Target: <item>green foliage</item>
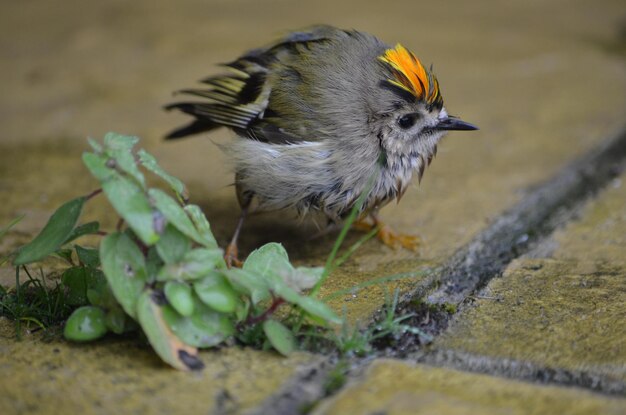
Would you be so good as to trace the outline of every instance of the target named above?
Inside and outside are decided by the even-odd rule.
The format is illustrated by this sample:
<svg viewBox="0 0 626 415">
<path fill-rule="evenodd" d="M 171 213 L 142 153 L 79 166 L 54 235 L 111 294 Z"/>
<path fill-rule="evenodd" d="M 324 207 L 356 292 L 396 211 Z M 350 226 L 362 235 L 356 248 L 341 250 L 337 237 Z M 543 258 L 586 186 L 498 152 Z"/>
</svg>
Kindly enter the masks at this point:
<svg viewBox="0 0 626 415">
<path fill-rule="evenodd" d="M 73 264 L 61 276 L 66 293 L 65 304 L 78 307 L 66 322 L 65 337 L 77 341 L 95 340 L 107 332 L 122 333 L 139 326 L 161 358 L 172 366 L 181 369 L 195 369 L 202 365 L 196 356 L 198 348 L 215 346 L 234 336 L 241 341 L 269 345 L 283 354 L 289 354 L 297 347 L 292 331 L 271 316 L 282 305 L 289 305 L 294 312 L 310 316 L 316 323 L 325 325 L 342 322 L 325 304 L 301 293 L 315 285 L 323 273 L 321 268 L 292 267 L 284 247 L 278 244 L 265 245 L 251 255 L 242 269 L 228 269 L 206 218 L 198 206 L 186 204 L 187 196 L 182 182 L 165 172 L 145 150 L 133 153 L 138 138 L 109 133 L 102 144 L 89 140 L 94 151 L 83 154 L 84 164 L 102 186 L 102 191 L 128 228 L 105 234 L 98 249 L 80 247 L 67 248 L 68 243 L 85 234 L 101 232 L 97 223 L 77 224 L 81 210 L 88 197 L 77 198 L 58 209 L 37 238 L 21 250 L 14 261 L 15 265 L 26 264 L 53 254 Z M 175 197 L 160 189 L 147 187 L 144 169 L 164 179 Z"/>
<path fill-rule="evenodd" d="M 43 275 L 37 278 L 33 277 L 25 266 L 16 269 L 16 284 L 14 288 L 6 289 L 0 286 L 0 315 L 15 321 L 16 337 L 21 338 L 23 328 L 38 330 L 46 330 L 64 322 L 72 311 L 73 307 L 66 299 L 67 294 L 64 286 L 55 281 L 52 286 L 45 281 Z M 20 282 L 19 273 L 20 269 L 28 276 L 26 281 Z"/>
<path fill-rule="evenodd" d="M 333 267 L 342 262 L 373 233 L 358 242 L 341 257 L 335 259 L 347 230 L 359 207 L 357 203 L 324 268 L 293 267 L 283 246 L 275 243 L 264 245 L 250 254 L 241 269 L 227 268 L 208 221 L 198 206 L 187 204 L 187 191 L 180 181 L 163 170 L 146 150 L 133 151 L 138 138 L 109 133 L 102 144 L 89 139 L 93 152 L 83 153 L 83 163 L 101 185 L 103 193 L 123 221 L 115 232 L 108 233 L 101 231 L 97 222 L 78 224 L 83 204 L 101 191 L 69 201 L 58 209 L 38 236 L 18 252 L 12 263 L 18 267 L 53 255 L 65 259 L 71 266 L 61 275 L 62 287 L 53 292 L 65 311 L 77 307 L 67 321 L 64 334 L 67 339 L 78 341 L 92 341 L 110 332 L 118 334 L 141 329 L 158 355 L 171 366 L 184 370 L 200 369 L 203 365 L 197 354 L 197 348 L 214 347 L 230 339 L 258 347 L 270 347 L 287 356 L 299 347 L 296 339 L 306 338 L 303 326 L 326 338 L 331 338 L 343 353 L 366 353 L 372 340 L 383 335 L 409 329 L 394 317 L 369 332 L 349 329 L 346 323 L 337 335 L 332 325 L 344 323 L 325 303 L 314 296 Z M 0 293 L 0 304 L 4 314 L 12 314 L 18 321 L 25 315 L 19 305 L 22 300 L 19 283 L 12 303 L 8 304 L 6 291 Z M 86 234 L 103 234 L 98 250 L 69 243 Z M 147 186 L 144 172 L 158 175 L 169 187 L 169 192 Z M 51 292 L 41 283 L 31 281 L 43 293 L 50 298 Z M 280 307 L 287 308 L 279 321 L 275 313 Z M 302 293 L 312 289 L 310 296 Z"/>
<path fill-rule="evenodd" d="M 98 307 L 90 306 L 82 306 L 74 311 L 65 324 L 64 333 L 65 337 L 74 341 L 80 342 L 96 340 L 106 334 L 107 330 L 105 322 L 105 314 L 104 310 Z"/>
<path fill-rule="evenodd" d="M 403 323 L 415 315 L 411 314 L 397 316 L 397 310 L 399 291 L 396 290 L 392 298 L 387 298 L 383 317 L 376 324 L 363 329 L 356 326 L 351 327 L 347 324 L 343 324 L 340 331 L 330 335 L 340 354 L 350 356 L 363 356 L 369 354 L 372 350 L 372 345 L 376 342 L 384 339 L 391 340 L 406 333 L 410 333 L 418 336 L 423 340 L 427 342 L 432 341 L 432 337 L 418 328 Z"/>
<path fill-rule="evenodd" d="M 80 197 L 67 202 L 55 211 L 41 232 L 37 235 L 33 241 L 21 248 L 13 262 L 14 266 L 18 266 L 38 261 L 57 251 L 72 234 L 80 215 L 86 198 Z"/>
<path fill-rule="evenodd" d="M 286 356 L 292 353 L 296 348 L 296 341 L 293 334 L 290 329 L 289 329 L 281 323 L 272 319 L 268 319 L 263 322 L 263 330 L 272 346 L 282 354 Z"/>
</svg>

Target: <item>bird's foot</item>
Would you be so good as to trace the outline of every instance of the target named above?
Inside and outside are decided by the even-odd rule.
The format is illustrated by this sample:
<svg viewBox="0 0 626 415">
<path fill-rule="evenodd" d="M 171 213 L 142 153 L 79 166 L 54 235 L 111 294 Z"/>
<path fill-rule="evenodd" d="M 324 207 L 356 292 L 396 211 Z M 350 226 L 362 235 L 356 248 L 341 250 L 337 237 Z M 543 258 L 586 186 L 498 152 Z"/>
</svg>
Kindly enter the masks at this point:
<svg viewBox="0 0 626 415">
<path fill-rule="evenodd" d="M 361 231 L 368 232 L 375 228 L 378 229 L 376 236 L 382 243 L 394 249 L 402 248 L 413 251 L 416 251 L 419 247 L 421 243 L 421 238 L 418 236 L 399 233 L 393 230 L 390 226 L 378 221 L 371 223 L 361 219 L 354 222 L 353 228 Z"/>
<path fill-rule="evenodd" d="M 243 262 L 238 259 L 238 249 L 236 244 L 231 243 L 227 247 L 224 255 L 224 259 L 226 264 L 229 269 L 233 267 L 240 268 L 243 266 Z"/>
<path fill-rule="evenodd" d="M 401 247 L 405 249 L 413 251 L 417 251 L 421 243 L 421 239 L 419 236 L 413 235 L 404 234 L 395 232 L 390 226 L 386 225 L 382 225 L 379 229 L 377 235 L 378 239 L 386 245 L 392 248 L 396 249 Z"/>
</svg>

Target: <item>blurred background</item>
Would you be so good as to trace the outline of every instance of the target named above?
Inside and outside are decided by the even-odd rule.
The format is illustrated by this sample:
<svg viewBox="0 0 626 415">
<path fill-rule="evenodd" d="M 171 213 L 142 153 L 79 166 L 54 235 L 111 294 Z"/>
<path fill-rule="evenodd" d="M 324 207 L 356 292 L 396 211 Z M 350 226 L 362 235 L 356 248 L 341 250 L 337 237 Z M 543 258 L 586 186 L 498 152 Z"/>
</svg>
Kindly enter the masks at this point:
<svg viewBox="0 0 626 415">
<path fill-rule="evenodd" d="M 25 0 L 0 4 L 0 228 L 21 213 L 27 215 L 10 238 L 0 243 L 0 253 L 5 253 L 34 235 L 57 205 L 96 186 L 78 159 L 89 136 L 100 139 L 107 130 L 140 136 L 141 146 L 155 154 L 165 168 L 189 184 L 193 200 L 204 207 L 222 243 L 234 228 L 238 212 L 229 166 L 214 144 L 226 142 L 233 136 L 228 130 L 174 142 L 163 142 L 165 133 L 187 121 L 184 115 L 164 112 L 161 107 L 173 100 L 172 91 L 194 86 L 198 80 L 221 70 L 215 64 L 230 61 L 246 50 L 263 45 L 290 30 L 321 23 L 367 31 L 394 45 L 397 41 L 414 51 L 425 64 L 434 64 L 448 111 L 482 127 L 478 133 L 450 133 L 419 188 L 416 183 L 399 206 L 391 206 L 382 212 L 394 226 L 421 234 L 427 243 L 421 254 L 425 260 L 443 258 L 469 239 L 493 217 L 522 197 L 525 190 L 622 127 L 626 110 L 625 40 L 626 4 L 623 0 L 482 1 L 318 1 L 314 2 L 234 0 L 136 1 Z M 272 217 L 249 223 L 242 243 L 245 251 L 268 239 L 287 242 L 298 255 L 302 233 Z M 305 246 L 326 253 L 333 238 Z M 398 260 L 413 254 L 384 252 Z"/>
</svg>

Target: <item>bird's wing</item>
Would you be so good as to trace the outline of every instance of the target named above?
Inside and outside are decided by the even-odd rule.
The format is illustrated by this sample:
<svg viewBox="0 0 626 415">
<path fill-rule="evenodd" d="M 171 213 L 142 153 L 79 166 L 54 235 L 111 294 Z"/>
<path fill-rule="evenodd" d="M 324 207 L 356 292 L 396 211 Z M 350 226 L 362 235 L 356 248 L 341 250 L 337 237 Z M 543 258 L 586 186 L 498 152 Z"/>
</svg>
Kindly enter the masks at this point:
<svg viewBox="0 0 626 415">
<path fill-rule="evenodd" d="M 280 119 L 269 105 L 272 89 L 270 84 L 266 82 L 273 63 L 293 53 L 295 48 L 315 42 L 320 42 L 334 38 L 340 30 L 329 26 L 316 26 L 307 30 L 291 33 L 268 47 L 251 50 L 236 60 L 223 65 L 229 69 L 229 73 L 210 77 L 201 81 L 209 88 L 187 89 L 178 92 L 188 95 L 194 96 L 202 100 L 177 102 L 166 106 L 167 110 L 175 109 L 196 117 L 191 123 L 172 132 L 167 137 L 168 139 L 179 138 L 224 126 L 231 128 L 241 135 L 261 141 L 279 143 L 300 141 L 308 138 L 298 136 L 292 132 L 288 133 L 280 125 Z"/>
</svg>

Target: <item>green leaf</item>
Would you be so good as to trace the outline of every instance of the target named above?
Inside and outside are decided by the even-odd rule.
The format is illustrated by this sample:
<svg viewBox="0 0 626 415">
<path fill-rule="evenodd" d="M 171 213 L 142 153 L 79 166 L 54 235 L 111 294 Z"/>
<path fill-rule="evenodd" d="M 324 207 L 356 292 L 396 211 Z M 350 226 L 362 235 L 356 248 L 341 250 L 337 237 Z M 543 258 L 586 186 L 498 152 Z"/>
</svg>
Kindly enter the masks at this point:
<svg viewBox="0 0 626 415">
<path fill-rule="evenodd" d="M 247 297 L 243 297 L 241 302 L 237 308 L 235 312 L 235 317 L 237 322 L 242 322 L 249 316 L 251 308 L 251 303 L 249 298 Z"/>
<path fill-rule="evenodd" d="M 66 339 L 79 342 L 91 341 L 101 337 L 108 331 L 104 322 L 105 316 L 104 312 L 100 307 L 86 306 L 77 309 L 72 313 L 65 324 L 64 335 Z"/>
<path fill-rule="evenodd" d="M 56 210 L 40 233 L 28 244 L 21 248 L 13 263 L 17 266 L 26 264 L 40 260 L 53 253 L 58 250 L 71 233 L 77 223 L 85 201 L 85 197 L 79 197 L 66 203 Z"/>
<path fill-rule="evenodd" d="M 279 280 L 275 280 L 272 285 L 272 289 L 277 296 L 292 304 L 296 305 L 314 317 L 318 317 L 329 323 L 333 323 L 340 324 L 342 321 L 326 304 L 312 297 L 301 295 L 296 291 L 290 287 L 284 282 Z"/>
<path fill-rule="evenodd" d="M 83 264 L 90 267 L 95 268 L 99 267 L 100 265 L 99 253 L 98 249 L 88 248 L 84 248 L 78 245 L 75 245 L 75 248 L 79 261 Z"/>
<path fill-rule="evenodd" d="M 117 174 L 114 168 L 108 167 L 109 157 L 103 155 L 86 152 L 82 155 L 83 162 L 88 169 L 95 178 L 102 183 Z"/>
<path fill-rule="evenodd" d="M 168 325 L 176 335 L 185 343 L 191 346 L 203 348 L 215 346 L 234 334 L 235 330 L 234 325 L 227 316 L 211 309 L 196 299 L 195 312 L 189 317 L 185 317 L 175 312 L 172 307 L 166 306 L 163 309 L 164 318 Z"/>
<path fill-rule="evenodd" d="M 164 287 L 164 293 L 170 305 L 181 315 L 187 317 L 193 314 L 194 310 L 194 304 L 191 287 L 185 283 L 174 281 L 168 281 Z"/>
<path fill-rule="evenodd" d="M 104 145 L 107 150 L 131 150 L 140 140 L 138 137 L 125 135 L 113 132 L 107 132 L 104 137 Z"/>
<path fill-rule="evenodd" d="M 64 245 L 82 236 L 90 234 L 96 234 L 99 230 L 99 222 L 93 221 L 75 227 L 67 238 L 63 243 Z"/>
<path fill-rule="evenodd" d="M 282 298 L 288 302 L 294 304 L 296 304 L 304 297 L 283 282 L 278 280 L 272 284 L 272 290 L 275 295 Z"/>
<path fill-rule="evenodd" d="M 126 314 L 120 307 L 115 307 L 110 309 L 106 312 L 105 319 L 105 324 L 108 329 L 114 333 L 120 335 L 127 331 L 128 325 L 128 318 Z"/>
<path fill-rule="evenodd" d="M 218 245 L 213 234 L 209 223 L 206 217 L 199 206 L 191 204 L 185 206 L 184 209 L 190 216 L 196 228 L 203 239 L 202 243 L 205 247 L 210 248 L 217 248 Z"/>
<path fill-rule="evenodd" d="M 92 153 L 83 153 L 83 161 L 89 170 L 101 183 L 103 190 L 109 201 L 117 212 L 146 245 L 152 245 L 160 238 L 154 227 L 154 218 L 152 208 L 144 191 L 136 181 L 119 173 L 116 169 L 108 166 L 115 166 L 115 160 Z"/>
<path fill-rule="evenodd" d="M 67 289 L 66 302 L 71 305 L 78 306 L 87 304 L 88 300 L 87 294 L 88 290 L 97 287 L 101 284 L 104 277 L 99 270 L 79 266 L 68 268 L 62 275 L 61 279 L 63 284 Z"/>
<path fill-rule="evenodd" d="M 73 250 L 68 248 L 60 248 L 53 254 L 55 255 L 69 263 L 69 264 L 74 265 L 72 256 L 73 254 Z"/>
<path fill-rule="evenodd" d="M 286 278 L 286 283 L 291 287 L 297 291 L 300 292 L 304 290 L 312 288 L 319 280 L 322 276 L 324 271 L 324 267 L 298 267 Z"/>
<path fill-rule="evenodd" d="M 301 296 L 295 303 L 305 311 L 311 315 L 317 317 L 321 318 L 327 322 L 337 324 L 342 324 L 342 319 L 335 314 L 325 303 L 309 296 Z"/>
<path fill-rule="evenodd" d="M 134 318 L 136 317 L 136 309 L 137 299 L 143 290 L 147 280 L 147 276 L 145 260 L 141 251 L 135 243 L 125 234 L 121 233 L 114 233 L 105 237 L 102 241 L 100 247 L 100 256 L 104 273 L 115 297 L 127 314 Z"/>
<path fill-rule="evenodd" d="M 219 249 L 212 249 L 198 248 L 187 252 L 179 263 L 164 266 L 160 271 L 156 277 L 158 281 L 177 280 L 195 280 L 206 276 L 213 272 L 218 267 L 222 267 L 223 261 L 223 252 Z"/>
<path fill-rule="evenodd" d="M 154 282 L 156 279 L 157 274 L 158 274 L 164 265 L 164 263 L 157 251 L 156 246 L 151 246 L 148 250 L 146 257 L 146 269 L 148 277 L 148 282 Z"/>
<path fill-rule="evenodd" d="M 278 321 L 269 319 L 263 322 L 263 330 L 271 344 L 278 352 L 285 356 L 290 355 L 296 348 L 295 339 L 292 332 L 288 328 Z"/>
<path fill-rule="evenodd" d="M 289 261 L 287 253 L 283 246 L 277 243 L 268 243 L 253 251 L 248 257 L 243 265 L 243 269 L 265 277 L 271 279 L 279 272 L 290 272 L 293 268 Z"/>
<path fill-rule="evenodd" d="M 253 273 L 244 269 L 232 268 L 230 269 L 224 269 L 220 271 L 228 280 L 234 288 L 243 293 L 250 296 L 253 304 L 257 304 L 262 301 L 269 299 L 271 296 L 269 286 L 266 280 L 260 278 Z"/>
<path fill-rule="evenodd" d="M 277 243 L 268 243 L 253 251 L 248 257 L 243 265 L 242 269 L 251 273 L 267 282 L 270 290 L 275 292 L 281 289 L 285 285 L 283 277 L 291 274 L 294 270 L 289 261 L 287 253 L 283 246 Z"/>
<path fill-rule="evenodd" d="M 145 180 L 144 176 L 139 169 L 136 162 L 135 157 L 132 152 L 132 149 L 139 140 L 137 137 L 120 135 L 120 134 L 110 132 L 105 135 L 104 139 L 105 149 L 111 158 L 115 160 L 116 167 L 130 176 L 140 185 L 142 189 L 145 189 Z"/>
<path fill-rule="evenodd" d="M 103 273 L 99 270 L 91 270 L 97 274 L 96 282 L 95 286 L 87 288 L 87 298 L 90 304 L 108 310 L 115 308 L 121 308 L 112 291 Z"/>
<path fill-rule="evenodd" d="M 146 245 L 152 245 L 158 241 L 159 236 L 154 227 L 154 214 L 147 197 L 139 186 L 134 182 L 126 177 L 119 175 L 115 175 L 101 184 L 110 202 L 118 213 L 125 221 L 128 225 Z"/>
<path fill-rule="evenodd" d="M 148 193 L 154 205 L 172 225 L 176 227 L 181 232 L 198 243 L 203 244 L 207 244 L 205 240 L 196 229 L 193 223 L 185 211 L 177 201 L 164 192 L 158 189 L 150 189 Z"/>
<path fill-rule="evenodd" d="M 137 302 L 137 314 L 139 323 L 150 343 L 155 351 L 165 362 L 178 369 L 185 370 L 196 370 L 201 369 L 205 366 L 197 356 L 197 349 L 184 344 L 171 330 L 165 320 L 163 310 L 167 308 L 165 300 L 159 292 L 152 290 L 145 290 L 140 296 Z"/>
<path fill-rule="evenodd" d="M 168 224 L 165 229 L 156 245 L 157 252 L 162 260 L 167 264 L 174 264 L 183 260 L 184 256 L 191 248 L 191 240 L 187 237 L 171 224 Z"/>
<path fill-rule="evenodd" d="M 66 302 L 71 305 L 85 305 L 87 302 L 87 274 L 84 267 L 73 267 L 66 270 L 62 275 L 62 283 L 67 289 Z"/>
<path fill-rule="evenodd" d="M 157 163 L 156 158 L 143 149 L 140 149 L 137 154 L 142 165 L 148 170 L 160 177 L 169 184 L 172 189 L 181 199 L 186 200 L 188 197 L 187 191 L 183 183 L 177 178 L 169 174 Z"/>
<path fill-rule="evenodd" d="M 196 293 L 203 302 L 214 310 L 224 313 L 233 313 L 240 302 L 238 294 L 230 285 L 222 275 L 215 271 L 204 278 L 194 282 L 193 286 Z"/>
<path fill-rule="evenodd" d="M 98 153 L 102 153 L 103 151 L 103 149 L 101 145 L 94 139 L 90 137 L 88 137 L 87 140 L 90 145 L 95 152 Z"/>
</svg>

